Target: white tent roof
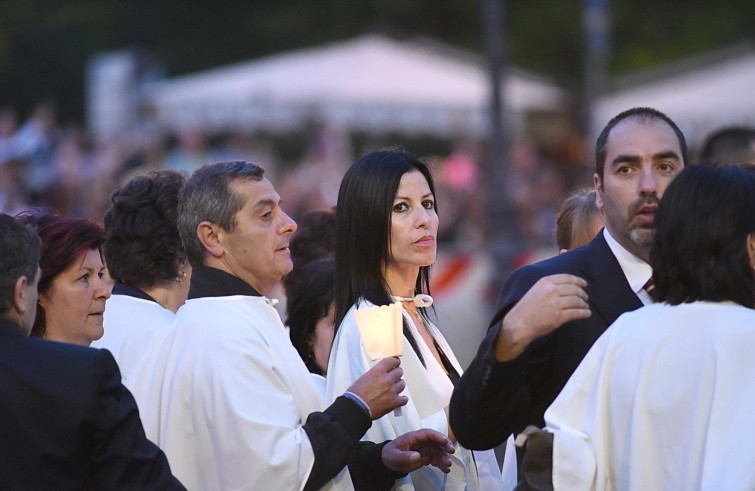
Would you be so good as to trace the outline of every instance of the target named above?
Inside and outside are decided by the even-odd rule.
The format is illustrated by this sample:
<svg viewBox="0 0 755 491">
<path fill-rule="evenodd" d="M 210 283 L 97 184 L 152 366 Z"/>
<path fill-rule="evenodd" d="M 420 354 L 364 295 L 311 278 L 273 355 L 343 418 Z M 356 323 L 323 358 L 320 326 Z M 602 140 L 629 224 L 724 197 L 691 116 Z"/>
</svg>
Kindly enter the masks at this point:
<svg viewBox="0 0 755 491">
<path fill-rule="evenodd" d="M 722 126 L 741 124 L 755 125 L 755 51 L 750 47 L 742 46 L 659 67 L 632 77 L 623 89 L 618 90 L 602 98 L 597 105 L 595 116 L 596 124 L 601 127 L 613 116 L 626 109 L 637 106 L 649 106 L 668 114 L 680 127 L 691 144 L 697 144 L 710 132 Z"/>
<path fill-rule="evenodd" d="M 369 131 L 406 131 L 453 134 L 462 126 L 466 132 L 478 133 L 484 129 L 489 89 L 486 68 L 478 59 L 429 41 L 399 41 L 377 35 L 366 35 L 352 40 L 268 57 L 165 81 L 154 87 L 150 97 L 160 118 L 172 124 L 191 124 L 200 122 L 210 126 L 221 127 L 236 124 L 273 129 L 283 129 L 308 121 L 317 120 Z M 503 95 L 513 116 L 532 110 L 558 111 L 563 109 L 566 101 L 565 92 L 539 77 L 517 70 L 509 70 Z"/>
</svg>

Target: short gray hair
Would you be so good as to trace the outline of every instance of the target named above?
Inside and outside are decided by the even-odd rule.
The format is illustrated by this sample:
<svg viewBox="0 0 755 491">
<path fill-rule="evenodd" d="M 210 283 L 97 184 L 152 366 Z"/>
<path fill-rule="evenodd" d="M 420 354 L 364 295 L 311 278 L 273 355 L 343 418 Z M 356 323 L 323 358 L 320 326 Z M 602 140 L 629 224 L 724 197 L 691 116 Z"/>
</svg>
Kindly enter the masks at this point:
<svg viewBox="0 0 755 491">
<path fill-rule="evenodd" d="M 40 241 L 33 228 L 5 214 L 0 213 L 0 316 L 5 316 L 13 307 L 13 296 L 16 282 L 21 276 L 25 276 L 30 284 L 36 280 L 36 275 L 40 257 Z"/>
<path fill-rule="evenodd" d="M 179 199 L 178 229 L 185 248 L 188 261 L 193 266 L 202 265 L 206 256 L 206 250 L 197 237 L 197 226 L 204 221 L 215 223 L 228 232 L 233 232 L 236 225 L 235 215 L 244 205 L 244 200 L 230 188 L 230 183 L 239 180 L 250 180 L 262 181 L 265 170 L 253 163 L 242 161 L 230 161 L 205 165 L 195 171 L 187 181 Z"/>
</svg>

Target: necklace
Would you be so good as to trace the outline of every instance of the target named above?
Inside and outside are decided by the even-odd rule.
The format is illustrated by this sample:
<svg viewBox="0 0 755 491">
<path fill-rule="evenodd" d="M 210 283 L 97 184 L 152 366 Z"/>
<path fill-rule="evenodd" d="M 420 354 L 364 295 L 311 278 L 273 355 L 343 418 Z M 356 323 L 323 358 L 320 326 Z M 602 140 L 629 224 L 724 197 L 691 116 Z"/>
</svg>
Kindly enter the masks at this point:
<svg viewBox="0 0 755 491">
<path fill-rule="evenodd" d="M 418 294 L 413 297 L 409 297 L 391 296 L 394 301 L 409 302 L 413 302 L 414 306 L 419 307 L 425 308 L 431 306 L 433 303 L 433 299 L 430 295 L 424 294 Z"/>
<path fill-rule="evenodd" d="M 404 309 L 413 320 L 417 329 L 423 328 L 432 338 L 429 327 L 425 318 L 418 310 L 418 307 L 415 299 L 408 298 L 410 299 L 401 299 L 401 301 L 408 304 L 403 306 Z"/>
</svg>

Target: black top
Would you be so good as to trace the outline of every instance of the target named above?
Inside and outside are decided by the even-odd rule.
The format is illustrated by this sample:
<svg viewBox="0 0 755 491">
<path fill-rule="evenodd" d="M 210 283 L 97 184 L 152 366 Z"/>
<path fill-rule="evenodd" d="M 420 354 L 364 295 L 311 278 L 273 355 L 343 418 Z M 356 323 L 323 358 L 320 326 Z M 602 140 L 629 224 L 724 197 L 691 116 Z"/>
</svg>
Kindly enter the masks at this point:
<svg viewBox="0 0 755 491">
<path fill-rule="evenodd" d="M 158 303 L 155 299 L 140 289 L 120 282 L 116 281 L 113 287 L 112 293 L 115 294 L 133 297 Z"/>
<path fill-rule="evenodd" d="M 237 295 L 256 296 L 262 295 L 247 283 L 238 277 L 224 271 L 214 268 L 206 266 L 195 266 L 192 270 L 192 274 L 190 287 L 188 295 L 188 299 L 229 296 Z"/>
<path fill-rule="evenodd" d="M 406 475 L 390 471 L 382 462 L 382 449 L 386 442 L 379 444 L 358 441 L 371 426 L 371 420 L 364 410 L 355 402 L 341 395 L 324 411 L 311 413 L 303 426 L 312 447 L 314 455 L 314 464 L 304 489 L 309 490 L 318 490 L 336 476 L 347 464 L 356 490 L 375 490 L 390 489 L 395 480 Z M 189 299 L 238 295 L 261 296 L 254 288 L 236 276 L 218 269 L 206 266 L 194 266 L 192 272 Z"/>
<path fill-rule="evenodd" d="M 172 476 L 168 462 L 163 452 L 146 438 L 134 399 L 121 382 L 121 376 L 116 363 L 109 351 L 27 337 L 17 325 L 0 319 L 0 419 L 0 488 L 7 490 L 54 489 L 61 490 L 104 489 L 176 490 L 185 488 Z"/>
</svg>

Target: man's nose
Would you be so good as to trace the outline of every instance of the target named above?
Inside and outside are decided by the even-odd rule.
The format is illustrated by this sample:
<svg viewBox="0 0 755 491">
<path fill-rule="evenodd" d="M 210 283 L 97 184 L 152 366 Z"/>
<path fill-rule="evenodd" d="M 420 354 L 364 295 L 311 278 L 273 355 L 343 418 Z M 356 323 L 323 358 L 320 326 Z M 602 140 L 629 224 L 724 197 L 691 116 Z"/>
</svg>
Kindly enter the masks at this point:
<svg viewBox="0 0 755 491">
<path fill-rule="evenodd" d="M 656 192 L 657 188 L 657 177 L 652 169 L 643 169 L 641 176 L 640 183 L 640 192 L 644 194 Z"/>
<path fill-rule="evenodd" d="M 282 212 L 283 218 L 281 225 L 279 228 L 279 233 L 283 234 L 284 233 L 292 233 L 296 231 L 298 227 L 295 221 L 289 216 L 284 212 Z"/>
</svg>

